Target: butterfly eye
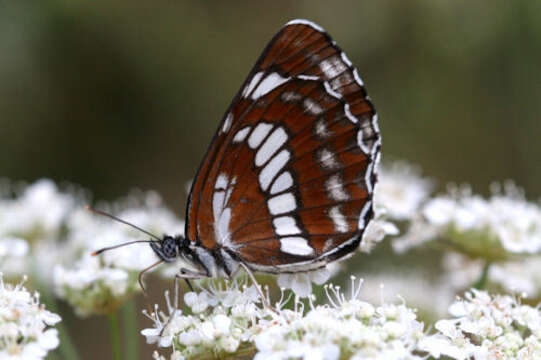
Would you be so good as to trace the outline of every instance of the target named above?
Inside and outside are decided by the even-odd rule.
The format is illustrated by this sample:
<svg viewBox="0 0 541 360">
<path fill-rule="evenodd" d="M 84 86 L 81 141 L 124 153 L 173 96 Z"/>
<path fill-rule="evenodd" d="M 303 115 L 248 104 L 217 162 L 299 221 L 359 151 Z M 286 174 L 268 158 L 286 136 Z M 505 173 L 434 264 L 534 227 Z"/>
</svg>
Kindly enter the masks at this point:
<svg viewBox="0 0 541 360">
<path fill-rule="evenodd" d="M 177 249 L 175 240 L 173 238 L 167 237 L 163 242 L 162 246 L 162 250 L 163 254 L 166 258 L 171 259 L 175 258 L 177 255 Z"/>
</svg>

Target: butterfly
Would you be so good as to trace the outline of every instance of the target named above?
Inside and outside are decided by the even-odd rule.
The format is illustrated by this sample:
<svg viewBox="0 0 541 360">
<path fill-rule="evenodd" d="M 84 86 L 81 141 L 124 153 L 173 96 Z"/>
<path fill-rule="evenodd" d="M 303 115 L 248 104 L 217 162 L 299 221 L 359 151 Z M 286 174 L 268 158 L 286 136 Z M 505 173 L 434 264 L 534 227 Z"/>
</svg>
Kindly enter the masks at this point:
<svg viewBox="0 0 541 360">
<path fill-rule="evenodd" d="M 270 41 L 227 110 L 214 136 L 192 184 L 187 208 L 185 236 L 166 236 L 150 241 L 150 245 L 162 262 L 171 262 L 180 258 L 191 266 L 179 270 L 178 278 L 230 277 L 243 267 L 255 283 L 253 272 L 274 273 L 294 273 L 315 270 L 351 255 L 361 242 L 365 229 L 373 217 L 373 193 L 377 178 L 377 166 L 380 157 L 381 139 L 374 107 L 356 70 L 345 54 L 322 28 L 308 20 L 294 20 L 287 23 Z"/>
</svg>

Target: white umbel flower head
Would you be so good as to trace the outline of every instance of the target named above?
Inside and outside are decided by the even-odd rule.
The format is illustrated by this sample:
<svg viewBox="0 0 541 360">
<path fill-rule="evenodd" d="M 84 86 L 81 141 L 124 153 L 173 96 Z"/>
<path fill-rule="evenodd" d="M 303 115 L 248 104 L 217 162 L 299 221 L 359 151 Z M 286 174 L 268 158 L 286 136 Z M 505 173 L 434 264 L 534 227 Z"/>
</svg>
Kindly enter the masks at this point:
<svg viewBox="0 0 541 360">
<path fill-rule="evenodd" d="M 336 286 L 326 286 L 328 305 L 314 305 L 314 296 L 310 294 L 307 305 L 296 296 L 283 294 L 275 312 L 263 307 L 253 286 L 247 287 L 235 282 L 223 288 L 213 285 L 197 294 L 189 293 L 185 295 L 185 303 L 195 315 L 184 314 L 181 310 L 173 310 L 167 294 L 168 315 L 155 309 L 154 314 L 146 314 L 155 323 L 152 328 L 144 329 L 142 333 L 149 343 L 154 343 L 161 347 L 173 347 L 174 359 L 193 359 L 208 354 L 219 357 L 231 357 L 255 353 L 255 359 L 326 359 L 333 360 L 343 358 L 370 359 L 423 359 L 416 354 L 418 341 L 424 337 L 423 324 L 416 319 L 415 311 L 402 304 L 383 304 L 376 306 L 359 299 L 360 285 L 353 278 L 351 293 L 348 297 Z M 294 309 L 288 310 L 283 307 L 292 300 Z M 161 355 L 155 354 L 154 359 L 166 360 Z"/>
<path fill-rule="evenodd" d="M 340 268 L 339 263 L 329 263 L 325 267 L 309 272 L 287 273 L 277 275 L 277 283 L 281 288 L 290 289 L 299 297 L 308 297 L 312 292 L 312 284 L 321 285 L 325 283 L 330 277 L 338 272 Z"/>
<path fill-rule="evenodd" d="M 78 258 L 65 265 L 56 265 L 54 269 L 55 294 L 73 306 L 76 313 L 81 316 L 111 313 L 133 295 L 141 290 L 137 280 L 140 272 L 159 260 L 147 243 L 132 244 L 121 249 L 108 251 L 98 256 L 90 256 L 91 252 L 102 248 L 147 238 L 148 236 L 126 225 L 113 222 L 83 209 L 78 209 L 67 221 L 69 240 L 79 248 Z M 161 202 L 160 197 L 151 192 L 135 198 L 129 198 L 122 203 L 112 206 L 120 209 L 114 214 L 124 220 L 159 236 L 165 233 L 182 234 L 184 223 L 176 218 Z"/>
<path fill-rule="evenodd" d="M 533 256 L 519 261 L 515 261 L 498 264 L 494 264 L 490 267 L 489 276 L 490 283 L 498 286 L 507 292 L 513 293 L 526 294 L 531 298 L 541 300 L 541 257 L 537 256 Z"/>
<path fill-rule="evenodd" d="M 48 352 L 56 348 L 59 344 L 57 330 L 51 327 L 62 320 L 57 314 L 47 311 L 39 301 L 39 293 L 30 294 L 21 283 L 15 286 L 4 283 L 2 274 L 0 272 L 0 358 L 9 360 L 14 359 L 37 360 L 45 358 Z"/>
<path fill-rule="evenodd" d="M 433 182 L 430 180 L 421 176 L 420 169 L 404 161 L 400 161 L 387 165 L 380 166 L 378 173 L 378 182 L 375 189 L 375 203 L 378 208 L 383 208 L 389 218 L 396 220 L 410 220 L 417 212 L 422 203 L 428 198 L 433 188 Z"/>
<path fill-rule="evenodd" d="M 526 201 L 522 191 L 512 184 L 506 184 L 504 192 L 494 191 L 492 196 L 486 199 L 478 195 L 474 195 L 468 187 L 458 188 L 451 188 L 448 194 L 436 197 L 427 202 L 422 209 L 423 216 L 416 217 L 410 227 L 411 233 L 395 240 L 395 248 L 402 250 L 417 246 L 427 241 L 437 239 L 445 239 L 462 252 L 471 257 L 478 257 L 493 261 L 501 261 L 518 254 L 532 254 L 541 251 L 541 209 L 539 205 Z"/>
<path fill-rule="evenodd" d="M 5 277 L 19 276 L 23 273 L 34 273 L 34 280 L 44 283 L 49 283 L 52 278 L 52 269 L 55 263 L 61 262 L 64 254 L 70 253 L 71 247 L 69 243 L 64 243 L 64 247 L 58 246 L 58 241 L 63 235 L 63 224 L 81 197 L 79 190 L 72 186 L 68 191 L 60 191 L 53 181 L 47 179 L 43 179 L 29 185 L 6 183 L 4 191 L 0 193 L 0 259 L 7 250 L 10 254 L 1 259 Z"/>
<path fill-rule="evenodd" d="M 42 179 L 24 188 L 24 189 L 16 199 L 3 199 L 0 203 L 0 227 L 3 233 L 21 237 L 29 241 L 39 238 L 49 237 L 57 235 L 59 229 L 62 222 L 69 212 L 73 207 L 74 197 L 67 193 L 60 192 L 54 182 L 48 179 Z"/>
<path fill-rule="evenodd" d="M 0 264 L 3 264 L 7 259 L 20 258 L 24 256 L 28 253 L 29 248 L 28 244 L 24 239 L 13 237 L 5 237 L 0 239 Z"/>
<path fill-rule="evenodd" d="M 422 350 L 426 351 L 436 358 L 446 356 L 452 359 L 472 359 L 476 360 L 487 359 L 513 359 L 532 360 L 541 358 L 541 314 L 540 309 L 521 304 L 516 298 L 508 296 L 491 296 L 486 292 L 475 290 L 467 292 L 464 299 L 457 300 L 450 306 L 449 311 L 453 318 L 438 321 L 435 326 L 437 333 L 421 340 L 419 346 Z"/>
</svg>

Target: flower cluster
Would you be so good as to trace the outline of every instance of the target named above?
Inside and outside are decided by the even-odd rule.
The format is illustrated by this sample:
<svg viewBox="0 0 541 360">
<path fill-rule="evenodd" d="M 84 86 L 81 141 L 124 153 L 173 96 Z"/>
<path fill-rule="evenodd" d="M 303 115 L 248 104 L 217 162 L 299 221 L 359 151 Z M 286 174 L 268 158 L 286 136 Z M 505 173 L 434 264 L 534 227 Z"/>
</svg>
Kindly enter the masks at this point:
<svg viewBox="0 0 541 360">
<path fill-rule="evenodd" d="M 464 299 L 460 299 L 451 305 L 449 311 L 453 318 L 438 321 L 435 326 L 438 333 L 424 338 L 420 342 L 419 347 L 435 357 L 445 356 L 455 359 L 514 359 L 531 360 L 541 358 L 541 314 L 540 309 L 521 304 L 516 298 L 508 296 L 490 296 L 487 292 L 472 290 L 467 292 Z"/>
<path fill-rule="evenodd" d="M 2 265 L 6 262 L 10 261 L 10 259 L 16 259 L 21 261 L 23 257 L 28 253 L 28 244 L 24 239 L 13 237 L 5 237 L 0 239 L 0 265 Z"/>
<path fill-rule="evenodd" d="M 404 304 L 383 304 L 376 306 L 359 299 L 360 286 L 352 279 L 351 296 L 346 297 L 337 286 L 325 286 L 329 305 L 315 305 L 312 296 L 307 303 L 300 302 L 298 297 L 282 295 L 275 312 L 262 306 L 254 287 L 247 287 L 235 282 L 228 287 L 211 286 L 209 290 L 204 289 L 198 294 L 192 292 L 185 295 L 185 302 L 192 314 L 184 314 L 179 310 L 174 310 L 168 300 L 169 315 L 157 310 L 148 316 L 154 323 L 154 327 L 142 331 L 148 342 L 157 344 L 161 347 L 170 347 L 174 349 L 171 359 L 196 358 L 202 354 L 214 354 L 218 356 L 248 354 L 255 354 L 255 359 L 286 359 L 293 358 L 316 359 L 337 359 L 341 358 L 366 359 L 390 358 L 397 359 L 422 359 L 417 353 L 419 341 L 425 336 L 423 324 L 417 320 L 415 311 Z M 284 305 L 293 300 L 293 310 L 284 309 Z M 166 359 L 159 355 L 155 355 L 155 359 Z"/>
<path fill-rule="evenodd" d="M 65 193 L 59 192 L 54 182 L 47 180 L 40 180 L 30 186 L 25 186 L 21 184 L 5 184 L 0 198 L 0 259 L 6 277 L 17 276 L 24 273 L 30 273 L 39 276 L 40 281 L 50 282 L 52 278 L 51 270 L 67 250 L 63 250 L 58 245 L 58 241 L 63 237 L 62 224 L 76 203 L 83 195 L 75 189 Z M 48 256 L 39 256 L 44 254 Z M 69 243 L 65 244 L 70 247 Z"/>
<path fill-rule="evenodd" d="M 79 315 L 85 315 L 105 313 L 111 313 L 131 295 L 141 290 L 137 282 L 138 273 L 158 260 L 154 253 L 147 244 L 143 243 L 130 245 L 119 251 L 111 251 L 99 256 L 92 256 L 90 252 L 106 247 L 136 240 L 141 240 L 142 233 L 125 225 L 98 218 L 96 215 L 79 208 L 66 222 L 70 240 L 72 244 L 80 244 L 80 254 L 73 263 L 66 265 L 57 265 L 54 269 L 54 275 L 55 287 L 57 295 L 68 301 Z M 116 216 L 124 220 L 161 236 L 166 230 L 175 234 L 183 232 L 184 224 L 173 216 L 171 212 L 164 208 L 159 197 L 152 192 L 142 197 L 143 203 L 125 205 L 119 204 L 120 210 L 115 211 Z"/>
<path fill-rule="evenodd" d="M 198 358 L 201 354 L 209 353 L 220 355 L 235 353 L 249 340 L 257 323 L 264 319 L 271 317 L 271 311 L 261 306 L 258 293 L 254 286 L 247 287 L 243 281 L 236 280 L 225 285 L 215 281 L 211 282 L 208 288 L 203 288 L 200 293 L 190 292 L 185 294 L 184 301 L 190 312 L 186 314 L 172 304 L 168 294 L 166 294 L 168 313 L 159 311 L 157 306 L 152 314 L 145 313 L 154 323 L 154 327 L 142 330 L 141 334 L 146 337 L 148 343 L 155 343 L 160 347 L 173 347 L 175 351 L 174 356 L 182 356 L 188 358 Z"/>
<path fill-rule="evenodd" d="M 408 233 L 394 242 L 395 249 L 402 251 L 430 240 L 441 239 L 452 248 L 473 258 L 480 257 L 491 261 L 498 260 L 504 260 L 516 254 L 532 254 L 541 251 L 541 208 L 536 204 L 526 201 L 522 192 L 512 184 L 507 184 L 503 193 L 496 188 L 489 199 L 473 194 L 468 187 L 451 189 L 448 194 L 435 197 L 429 200 L 422 208 L 419 215 L 413 221 Z"/>
<path fill-rule="evenodd" d="M 140 290 L 137 280 L 138 272 L 159 260 L 147 244 L 136 244 L 117 251 L 106 252 L 101 257 L 92 257 L 90 253 L 101 248 L 135 240 L 148 240 L 148 236 L 127 226 L 103 218 L 84 209 L 86 202 L 85 190 L 68 185 L 61 191 L 51 180 L 41 180 L 30 185 L 4 184 L 0 193 L 0 263 L 7 277 L 17 276 L 23 273 L 30 273 L 32 280 L 42 283 L 46 287 L 55 289 L 56 295 L 68 301 L 80 315 L 111 312 L 133 293 Z M 156 192 L 143 193 L 135 193 L 113 204 L 99 204 L 100 209 L 106 209 L 125 220 L 160 236 L 165 233 L 183 234 L 184 222 L 175 217 L 163 204 Z"/>
<path fill-rule="evenodd" d="M 56 348 L 59 344 L 57 330 L 50 327 L 62 320 L 59 316 L 46 310 L 40 303 L 38 293 L 30 294 L 21 283 L 15 286 L 3 282 L 3 274 L 0 274 L 0 358 L 5 359 L 24 359 L 33 360 L 44 359 L 48 352 Z"/>
<path fill-rule="evenodd" d="M 499 287 L 502 291 L 513 293 L 527 294 L 529 298 L 533 298 L 541 300 L 541 256 L 527 258 L 520 261 L 512 262 L 508 262 L 500 264 L 493 264 L 490 269 L 489 275 L 489 279 L 492 285 Z"/>
<path fill-rule="evenodd" d="M 358 359 L 423 359 L 416 353 L 418 341 L 424 337 L 424 324 L 418 321 L 414 310 L 403 304 L 382 304 L 375 306 L 359 299 L 360 283 L 357 287 L 352 279 L 351 297 L 346 297 L 337 286 L 330 285 L 325 287 L 330 305 L 311 305 L 306 314 L 300 309 L 282 311 L 279 317 L 269 324 L 265 324 L 253 340 L 258 352 L 255 359 L 288 359 L 292 358 L 315 359 L 337 359 L 341 358 Z"/>
<path fill-rule="evenodd" d="M 402 221 L 411 219 L 418 211 L 421 206 L 428 198 L 434 187 L 433 181 L 427 178 L 422 178 L 420 169 L 404 161 L 399 161 L 386 165 L 380 165 L 378 173 L 378 181 L 375 192 L 375 200 L 376 208 L 390 218 L 396 220 Z"/>
</svg>

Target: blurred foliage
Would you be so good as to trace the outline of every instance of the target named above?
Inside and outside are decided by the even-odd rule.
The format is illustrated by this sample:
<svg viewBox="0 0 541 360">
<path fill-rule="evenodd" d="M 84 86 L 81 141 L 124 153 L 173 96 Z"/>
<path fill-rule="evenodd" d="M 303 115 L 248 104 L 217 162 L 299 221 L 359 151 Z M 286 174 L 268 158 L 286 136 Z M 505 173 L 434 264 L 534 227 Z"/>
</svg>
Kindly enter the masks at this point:
<svg viewBox="0 0 541 360">
<path fill-rule="evenodd" d="M 425 173 L 441 181 L 470 182 L 478 192 L 487 192 L 491 181 L 511 178 L 526 189 L 529 199 L 541 197 L 541 100 L 541 1 L 450 1 L 287 1 L 259 2 L 177 1 L 52 0 L 48 1 L 0 0 L 0 176 L 18 180 L 34 180 L 43 177 L 80 184 L 94 192 L 95 198 L 113 199 L 126 194 L 130 188 L 156 189 L 179 215 L 185 214 L 185 185 L 193 176 L 220 119 L 265 44 L 282 24 L 297 16 L 315 21 L 328 31 L 357 66 L 378 109 L 386 159 L 403 158 L 422 165 Z M 97 348 L 99 340 L 77 339 L 79 345 Z M 100 323 L 90 321 L 86 331 L 98 328 Z"/>
</svg>

